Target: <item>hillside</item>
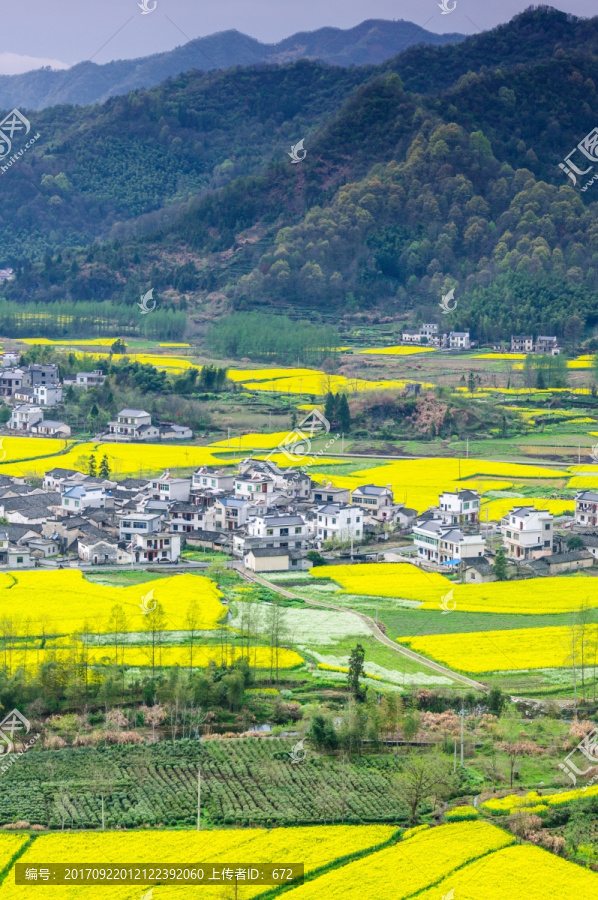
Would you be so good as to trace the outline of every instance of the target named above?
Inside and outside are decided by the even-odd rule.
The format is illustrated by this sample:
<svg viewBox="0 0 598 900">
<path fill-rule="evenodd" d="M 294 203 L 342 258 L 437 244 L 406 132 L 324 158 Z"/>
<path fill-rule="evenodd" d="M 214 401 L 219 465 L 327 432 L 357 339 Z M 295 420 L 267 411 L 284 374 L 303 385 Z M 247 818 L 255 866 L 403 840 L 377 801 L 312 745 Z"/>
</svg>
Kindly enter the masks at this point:
<svg viewBox="0 0 598 900">
<path fill-rule="evenodd" d="M 260 64 L 285 64 L 305 58 L 340 66 L 377 65 L 394 56 L 405 48 L 417 44 L 440 46 L 461 41 L 463 34 L 436 34 L 407 21 L 368 20 L 351 29 L 323 28 L 310 32 L 297 33 L 275 44 L 266 44 L 233 29 L 196 39 L 171 51 L 131 60 L 118 60 L 102 65 L 84 61 L 64 71 L 56 71 L 46 68 L 12 76 L 0 75 L 0 108 L 9 109 L 15 107 L 37 110 L 60 104 L 93 104 L 142 88 L 149 89 L 172 77 L 193 69 L 207 71 Z"/>
<path fill-rule="evenodd" d="M 435 94 L 413 94 L 393 69 L 402 67 L 403 54 L 389 66 L 348 70 L 301 62 L 286 67 L 184 76 L 152 92 L 130 95 L 90 111 L 70 111 L 71 131 L 47 162 L 73 180 L 73 202 L 62 212 L 60 201 L 50 208 L 65 229 L 76 203 L 99 222 L 122 240 L 21 267 L 18 280 L 5 289 L 13 300 L 92 299 L 133 303 L 142 284 L 152 284 L 164 300 L 200 319 L 231 308 L 269 307 L 309 315 L 437 316 L 440 295 L 454 286 L 460 305 L 444 324 L 471 328 L 475 337 L 496 338 L 537 326 L 561 335 L 573 311 L 583 328 L 595 325 L 598 307 L 598 225 L 593 194 L 574 190 L 557 165 L 598 120 L 598 97 L 592 75 L 596 70 L 596 20 L 580 21 L 543 7 L 518 16 L 509 25 L 467 40 L 465 56 L 506 54 L 497 70 L 484 65 Z M 94 132 L 110 135 L 127 172 L 119 183 L 108 163 L 98 173 Z M 430 52 L 445 69 L 448 48 L 420 48 L 423 69 L 434 75 Z M 539 58 L 542 41 L 529 39 L 531 60 L 522 63 L 522 36 L 548 34 L 546 58 Z M 295 167 L 288 162 L 287 148 L 306 135 L 306 159 Z M 149 129 L 158 137 L 152 160 L 135 141 Z M 204 191 L 182 209 L 175 205 L 191 187 Z M 128 121 L 128 140 L 118 139 L 118 128 Z M 12 223 L 3 227 L 16 247 Z M 153 202 L 155 211 L 148 219 L 142 215 Z M 131 222 L 115 225 L 128 211 Z M 227 162 L 213 165 L 227 151 Z"/>
</svg>

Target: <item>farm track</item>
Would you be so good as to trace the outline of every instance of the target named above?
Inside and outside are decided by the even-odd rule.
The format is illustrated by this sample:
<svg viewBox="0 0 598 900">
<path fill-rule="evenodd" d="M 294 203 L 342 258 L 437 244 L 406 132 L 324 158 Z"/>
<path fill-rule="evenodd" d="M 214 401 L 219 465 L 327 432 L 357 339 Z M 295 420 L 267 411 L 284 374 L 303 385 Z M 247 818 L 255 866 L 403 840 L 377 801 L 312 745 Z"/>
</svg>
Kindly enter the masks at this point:
<svg viewBox="0 0 598 900">
<path fill-rule="evenodd" d="M 485 692 L 489 689 L 483 684 L 451 670 L 393 641 L 382 632 L 376 624 L 375 620 L 363 613 L 320 601 L 313 600 L 287 590 L 264 579 L 254 573 L 247 572 L 241 564 L 233 562 L 233 567 L 242 578 L 267 588 L 288 599 L 298 599 L 312 606 L 353 614 L 361 619 L 368 627 L 375 638 L 398 653 L 418 663 L 427 669 L 430 669 L 467 687 Z"/>
</svg>

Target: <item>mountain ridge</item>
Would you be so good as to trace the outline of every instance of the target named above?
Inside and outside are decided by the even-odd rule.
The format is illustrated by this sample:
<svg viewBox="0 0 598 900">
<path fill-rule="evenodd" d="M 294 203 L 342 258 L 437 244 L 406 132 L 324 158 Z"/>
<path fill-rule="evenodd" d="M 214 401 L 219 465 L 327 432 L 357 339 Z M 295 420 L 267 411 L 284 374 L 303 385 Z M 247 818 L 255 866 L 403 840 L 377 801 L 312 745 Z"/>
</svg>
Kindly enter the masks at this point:
<svg viewBox="0 0 598 900">
<path fill-rule="evenodd" d="M 326 27 L 310 32 L 299 32 L 273 44 L 267 44 L 233 29 L 195 39 L 170 51 L 129 60 L 118 60 L 100 65 L 86 60 L 66 70 L 53 70 L 47 67 L 18 75 L 0 75 L 0 108 L 40 110 L 58 104 L 90 105 L 104 102 L 111 97 L 122 95 L 137 89 L 149 89 L 184 72 L 195 69 L 204 71 L 262 64 L 287 64 L 303 59 L 317 60 L 335 66 L 378 65 L 415 43 L 427 43 L 437 46 L 462 40 L 464 35 L 455 33 L 439 35 L 404 20 L 369 19 L 350 29 Z"/>
</svg>

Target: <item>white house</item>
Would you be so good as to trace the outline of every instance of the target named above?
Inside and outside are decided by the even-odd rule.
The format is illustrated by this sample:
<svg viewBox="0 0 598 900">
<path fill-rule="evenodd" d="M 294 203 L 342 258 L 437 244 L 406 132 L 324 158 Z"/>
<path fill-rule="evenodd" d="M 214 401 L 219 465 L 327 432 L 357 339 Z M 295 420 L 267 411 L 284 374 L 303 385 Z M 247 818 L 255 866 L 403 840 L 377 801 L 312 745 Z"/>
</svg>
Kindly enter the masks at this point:
<svg viewBox="0 0 598 900">
<path fill-rule="evenodd" d="M 218 491 L 228 491 L 233 490 L 236 476 L 230 468 L 218 469 L 205 466 L 200 468 L 193 474 L 192 478 L 191 489 L 197 491 L 208 489 Z"/>
<path fill-rule="evenodd" d="M 103 385 L 106 378 L 105 374 L 100 369 L 90 372 L 80 372 L 76 373 L 76 385 L 81 388 L 86 389 Z"/>
<path fill-rule="evenodd" d="M 130 546 L 136 562 L 177 562 L 180 557 L 180 551 L 181 541 L 180 536 L 167 532 L 146 534 L 134 534 Z"/>
<path fill-rule="evenodd" d="M 266 546 L 271 542 L 273 546 L 286 546 L 300 548 L 309 537 L 308 526 L 301 515 L 260 515 L 249 521 L 247 529 L 248 537 L 262 539 L 268 542 Z"/>
<path fill-rule="evenodd" d="M 152 481 L 151 486 L 152 498 L 156 500 L 161 500 L 169 502 L 176 501 L 188 502 L 191 488 L 191 478 L 185 478 L 173 477 L 167 470 L 159 478 Z"/>
<path fill-rule="evenodd" d="M 161 515 L 156 513 L 141 513 L 137 512 L 129 514 L 122 514 L 118 516 L 119 539 L 126 541 L 131 541 L 134 534 L 143 534 L 158 533 L 162 531 L 162 527 L 163 519 Z"/>
<path fill-rule="evenodd" d="M 18 366 L 20 359 L 20 353 L 16 352 L 7 351 L 1 355 L 2 365 L 3 368 Z"/>
<path fill-rule="evenodd" d="M 587 527 L 598 527 L 598 492 L 586 490 L 578 493 L 575 499 L 575 524 Z"/>
<path fill-rule="evenodd" d="M 560 354 L 560 349 L 558 346 L 558 341 L 556 336 L 541 336 L 539 335 L 536 342 L 535 349 L 536 353 L 542 353 L 552 355 L 554 356 Z"/>
<path fill-rule="evenodd" d="M 439 503 L 440 517 L 444 524 L 470 525 L 475 524 L 479 521 L 480 503 L 480 496 L 478 492 L 466 489 L 454 491 L 444 491 L 439 497 Z"/>
<path fill-rule="evenodd" d="M 374 518 L 381 521 L 385 521 L 391 517 L 394 498 L 392 489 L 389 487 L 379 487 L 372 484 L 360 486 L 353 490 L 352 497 L 352 503 L 362 508 Z"/>
<path fill-rule="evenodd" d="M 65 423 L 57 420 L 52 420 L 44 418 L 31 426 L 31 432 L 38 435 L 56 437 L 69 437 L 71 434 L 71 427 Z"/>
<path fill-rule="evenodd" d="M 87 486 L 84 482 L 83 484 L 65 488 L 61 492 L 61 515 L 75 514 L 79 514 L 85 509 L 89 507 L 94 508 L 105 508 L 107 504 L 107 500 L 110 495 L 103 486 L 95 484 Z"/>
<path fill-rule="evenodd" d="M 471 348 L 470 333 L 468 332 L 450 332 L 448 338 L 449 349 L 469 350 Z"/>
<path fill-rule="evenodd" d="M 54 406 L 62 402 L 63 396 L 62 388 L 60 385 L 48 384 L 40 384 L 33 387 L 36 405 L 49 407 Z"/>
<path fill-rule="evenodd" d="M 118 438 L 126 440 L 147 440 L 156 439 L 160 437 L 159 427 L 152 425 L 150 414 L 143 410 L 125 408 L 118 413 L 116 420 L 108 422 L 109 435 Z"/>
<path fill-rule="evenodd" d="M 312 488 L 310 498 L 312 502 L 322 504 L 327 503 L 331 503 L 344 505 L 349 503 L 351 499 L 351 492 L 349 488 L 345 488 L 335 487 L 330 484 L 324 485 L 315 484 Z"/>
<path fill-rule="evenodd" d="M 187 426 L 169 423 L 158 423 L 159 434 L 160 440 L 191 440 L 193 437 L 192 429 Z"/>
<path fill-rule="evenodd" d="M 254 509 L 247 499 L 239 497 L 226 497 L 222 498 L 217 498 L 213 506 L 209 511 L 207 518 L 209 522 L 208 530 L 234 531 L 246 525 L 250 516 L 250 512 Z"/>
<path fill-rule="evenodd" d="M 534 344 L 533 336 L 529 335 L 513 335 L 511 338 L 511 353 L 532 353 Z"/>
<path fill-rule="evenodd" d="M 171 507 L 169 511 L 169 530 L 174 532 L 189 533 L 200 530 L 207 530 L 206 511 L 204 507 L 190 503 L 176 501 Z"/>
<path fill-rule="evenodd" d="M 274 494 L 275 480 L 271 475 L 256 472 L 252 474 L 240 474 L 235 478 L 234 489 L 236 498 L 249 499 L 256 501 L 260 499 L 265 500 L 267 505 L 268 498 Z"/>
<path fill-rule="evenodd" d="M 420 331 L 412 330 L 406 330 L 402 332 L 402 342 L 406 344 L 421 344 L 422 340 L 422 336 Z"/>
<path fill-rule="evenodd" d="M 482 557 L 485 551 L 485 540 L 480 533 L 466 534 L 458 527 L 445 524 L 441 518 L 419 519 L 413 527 L 414 544 L 417 549 L 418 558 L 441 565 L 455 564 L 465 558 Z"/>
<path fill-rule="evenodd" d="M 549 512 L 529 507 L 520 507 L 512 510 L 502 518 L 500 527 L 503 537 L 503 544 L 508 557 L 516 559 L 522 559 L 531 560 L 550 555 L 553 547 L 553 517 Z"/>
<path fill-rule="evenodd" d="M 346 541 L 352 538 L 359 540 L 363 537 L 363 511 L 357 506 L 344 505 L 333 503 L 327 503 L 317 508 L 317 538 L 321 541 L 333 540 L 340 541 Z"/>
<path fill-rule="evenodd" d="M 243 563 L 246 568 L 256 572 L 304 570 L 309 569 L 312 565 L 311 561 L 307 560 L 304 555 L 284 548 L 250 548 L 243 556 Z"/>
<path fill-rule="evenodd" d="M 43 485 L 44 489 L 48 491 L 54 491 L 59 490 L 64 486 L 70 487 L 83 482 L 89 477 L 85 474 L 77 470 L 56 467 L 48 471 L 44 476 Z"/>
<path fill-rule="evenodd" d="M 10 420 L 7 423 L 7 427 L 12 430 L 19 431 L 30 431 L 33 425 L 39 422 L 43 419 L 43 413 L 40 407 L 29 405 L 20 405 L 13 408 Z"/>
</svg>

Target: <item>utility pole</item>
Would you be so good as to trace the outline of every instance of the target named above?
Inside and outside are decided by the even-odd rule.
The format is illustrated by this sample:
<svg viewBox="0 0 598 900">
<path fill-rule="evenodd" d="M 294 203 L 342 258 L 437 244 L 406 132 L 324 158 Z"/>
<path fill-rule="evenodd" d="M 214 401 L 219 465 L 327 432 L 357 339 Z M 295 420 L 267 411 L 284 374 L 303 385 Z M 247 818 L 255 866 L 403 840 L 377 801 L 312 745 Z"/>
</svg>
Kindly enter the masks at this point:
<svg viewBox="0 0 598 900">
<path fill-rule="evenodd" d="M 341 438 L 341 451 L 343 455 L 344 453 L 344 433 L 342 433 Z"/>
<path fill-rule="evenodd" d="M 469 456 L 469 437 L 467 437 L 466 440 L 466 457 L 468 460 Z"/>
<path fill-rule="evenodd" d="M 227 432 L 228 432 L 227 445 L 229 448 L 230 446 L 230 427 L 228 427 Z"/>
<path fill-rule="evenodd" d="M 457 740 L 455 737 L 454 742 L 454 772 L 456 772 L 457 768 Z"/>
<path fill-rule="evenodd" d="M 201 798 L 201 770 L 198 766 L 197 779 L 197 830 L 200 831 Z"/>
<path fill-rule="evenodd" d="M 464 765 L 464 725 L 465 711 L 463 707 L 460 714 L 461 716 L 461 725 L 460 748 L 460 764 L 462 768 Z"/>
</svg>

